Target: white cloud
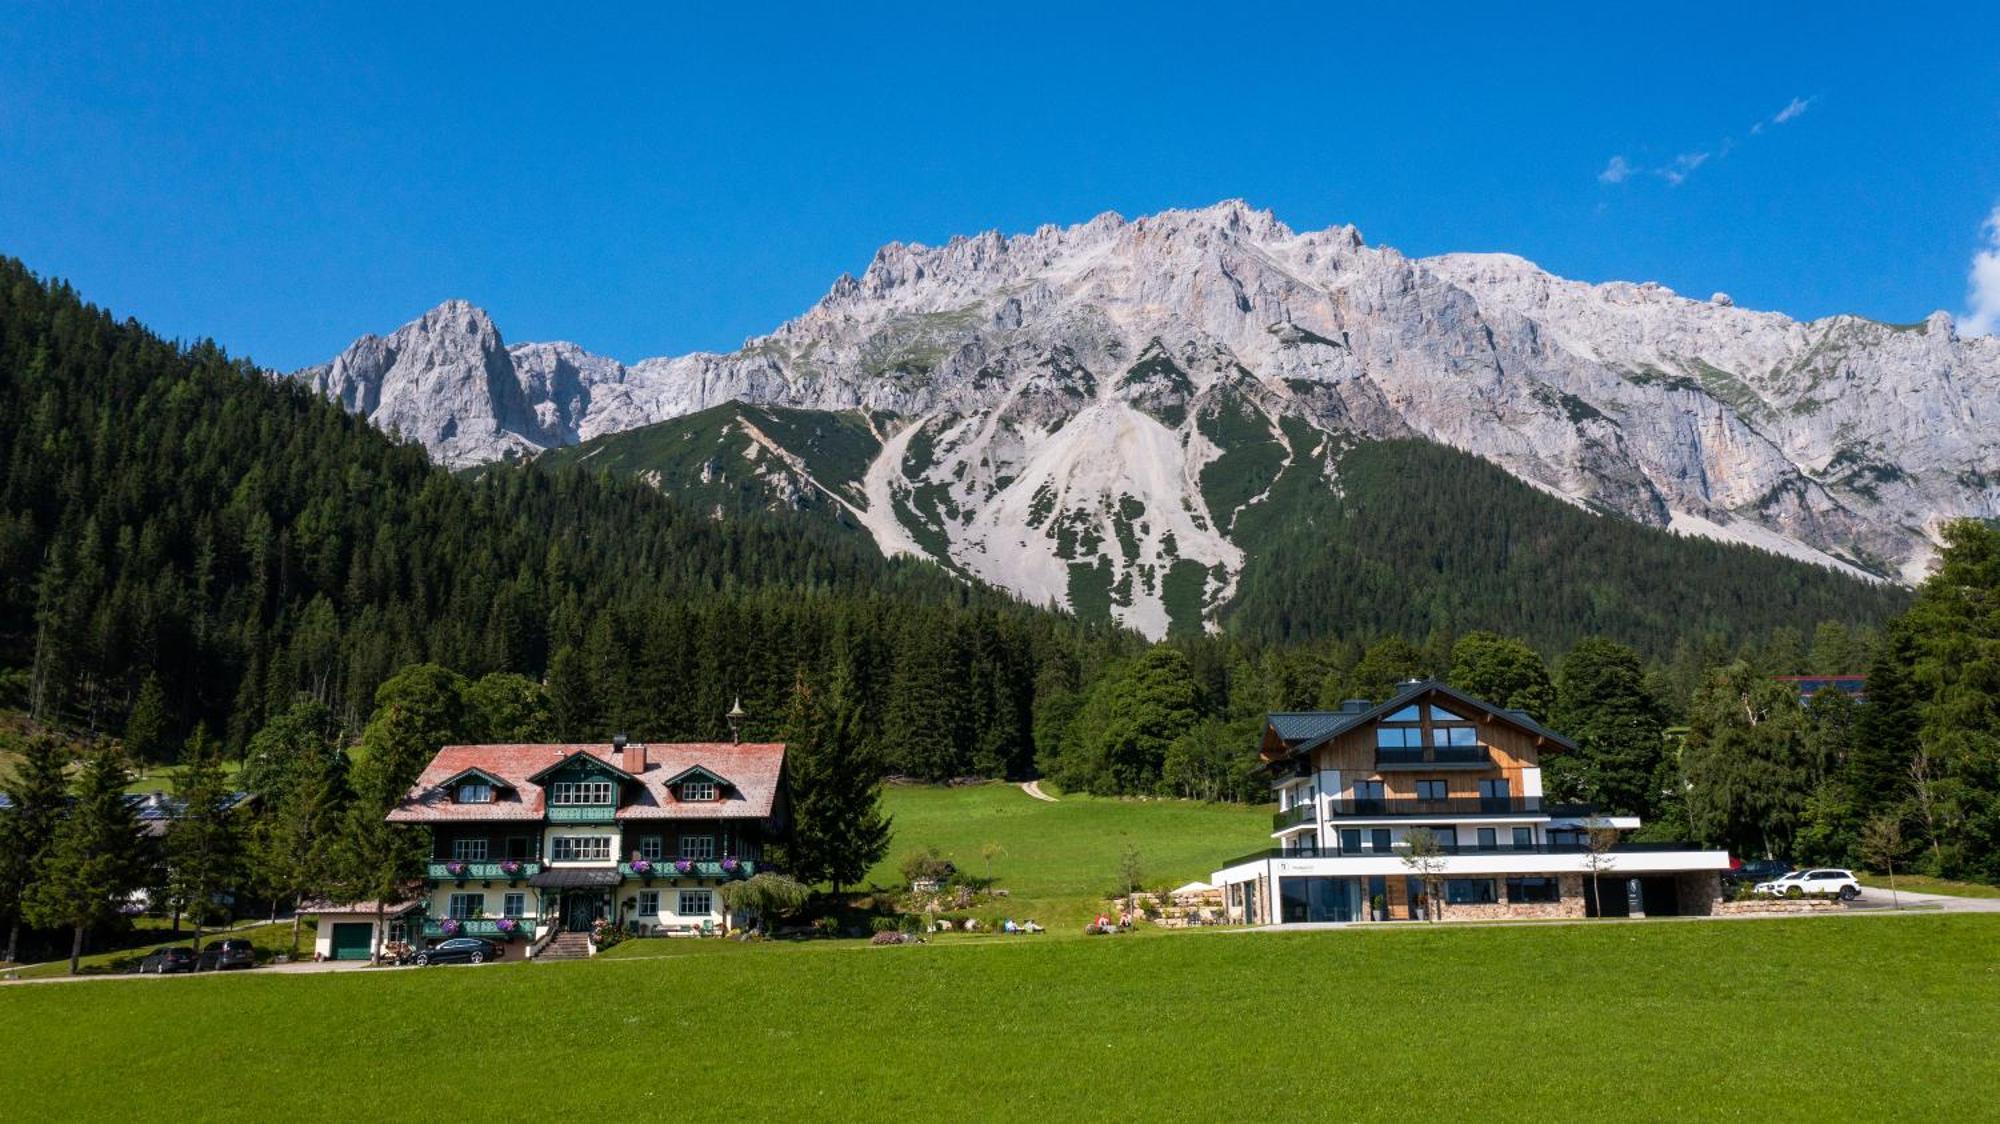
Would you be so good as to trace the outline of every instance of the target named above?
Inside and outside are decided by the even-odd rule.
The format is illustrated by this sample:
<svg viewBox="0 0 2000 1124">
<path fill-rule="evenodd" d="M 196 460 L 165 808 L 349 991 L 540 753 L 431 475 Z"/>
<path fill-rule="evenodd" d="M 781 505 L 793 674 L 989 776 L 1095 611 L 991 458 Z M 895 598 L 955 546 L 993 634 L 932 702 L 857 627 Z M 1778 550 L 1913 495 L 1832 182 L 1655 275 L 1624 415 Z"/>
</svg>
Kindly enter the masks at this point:
<svg viewBox="0 0 2000 1124">
<path fill-rule="evenodd" d="M 1773 124 L 1784 124 L 1804 114 L 1811 104 L 1813 99 L 1795 97 L 1771 119 Z"/>
<path fill-rule="evenodd" d="M 2000 330 L 2000 205 L 1996 205 L 1981 227 L 1986 244 L 1974 254 L 1968 276 L 1967 312 L 1958 325 L 1960 335 L 1971 336 L 1991 335 Z"/>
<path fill-rule="evenodd" d="M 1635 170 L 1623 155 L 1614 155 L 1597 177 L 1600 182 L 1610 184 L 1620 184 L 1631 176 Z"/>
<path fill-rule="evenodd" d="M 1709 159 L 1711 154 L 1706 151 L 1679 154 L 1671 165 L 1657 170 L 1657 174 L 1665 178 L 1671 185 L 1678 186 Z"/>
</svg>

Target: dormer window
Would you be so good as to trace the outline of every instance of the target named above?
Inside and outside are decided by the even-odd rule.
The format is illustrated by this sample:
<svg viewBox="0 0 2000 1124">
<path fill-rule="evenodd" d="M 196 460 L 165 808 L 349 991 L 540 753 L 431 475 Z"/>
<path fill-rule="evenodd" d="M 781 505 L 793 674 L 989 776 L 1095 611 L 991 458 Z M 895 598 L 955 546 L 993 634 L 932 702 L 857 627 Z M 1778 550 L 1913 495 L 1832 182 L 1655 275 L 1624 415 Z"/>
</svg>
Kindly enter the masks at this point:
<svg viewBox="0 0 2000 1124">
<path fill-rule="evenodd" d="M 493 802 L 493 785 L 482 781 L 466 781 L 457 786 L 455 801 L 461 804 L 481 804 Z"/>
<path fill-rule="evenodd" d="M 558 781 L 551 786 L 551 803 L 558 806 L 608 805 L 613 803 L 613 787 L 611 781 Z"/>
<path fill-rule="evenodd" d="M 703 802 L 717 800 L 717 785 L 712 781 L 690 780 L 683 782 L 681 789 L 681 800 L 689 802 Z"/>
</svg>

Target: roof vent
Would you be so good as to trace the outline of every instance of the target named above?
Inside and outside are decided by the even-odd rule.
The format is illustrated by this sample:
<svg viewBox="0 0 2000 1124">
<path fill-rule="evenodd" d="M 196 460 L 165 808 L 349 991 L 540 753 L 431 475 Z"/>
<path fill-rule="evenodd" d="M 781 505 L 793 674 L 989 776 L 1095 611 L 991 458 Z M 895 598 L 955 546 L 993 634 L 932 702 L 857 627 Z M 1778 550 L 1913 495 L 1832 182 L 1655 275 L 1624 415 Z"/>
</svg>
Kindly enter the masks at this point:
<svg viewBox="0 0 2000 1124">
<path fill-rule="evenodd" d="M 628 743 L 628 736 L 623 732 L 613 735 L 612 742 L 613 750 L 622 752 Z"/>
<path fill-rule="evenodd" d="M 1356 714 L 1364 712 L 1372 707 L 1371 701 L 1366 699 L 1346 699 L 1341 702 L 1339 712 L 1345 714 Z"/>
</svg>

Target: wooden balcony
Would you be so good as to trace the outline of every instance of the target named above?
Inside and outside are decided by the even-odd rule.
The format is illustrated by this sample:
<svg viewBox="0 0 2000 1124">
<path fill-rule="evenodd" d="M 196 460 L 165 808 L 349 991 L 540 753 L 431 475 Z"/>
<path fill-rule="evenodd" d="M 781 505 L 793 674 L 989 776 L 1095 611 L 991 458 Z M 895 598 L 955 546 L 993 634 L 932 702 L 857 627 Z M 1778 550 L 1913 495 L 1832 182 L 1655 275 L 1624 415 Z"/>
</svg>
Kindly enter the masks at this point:
<svg viewBox="0 0 2000 1124">
<path fill-rule="evenodd" d="M 433 882 L 506 881 L 511 883 L 529 878 L 543 870 L 539 860 L 508 860 L 434 860 L 427 864 L 426 877 Z"/>
<path fill-rule="evenodd" d="M 650 860 L 638 860 L 620 863 L 618 869 L 621 876 L 647 881 L 683 878 L 712 879 L 737 879 L 750 877 L 761 870 L 767 872 L 772 869 L 769 864 L 757 859 L 681 860 L 672 859 Z"/>
</svg>

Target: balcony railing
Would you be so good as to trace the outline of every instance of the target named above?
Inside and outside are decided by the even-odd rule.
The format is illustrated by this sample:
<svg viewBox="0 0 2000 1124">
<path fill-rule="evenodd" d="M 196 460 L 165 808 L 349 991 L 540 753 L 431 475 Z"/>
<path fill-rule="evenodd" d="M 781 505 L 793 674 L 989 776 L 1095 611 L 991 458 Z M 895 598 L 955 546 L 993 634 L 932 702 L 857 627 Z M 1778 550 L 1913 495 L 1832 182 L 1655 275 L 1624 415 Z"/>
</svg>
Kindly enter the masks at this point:
<svg viewBox="0 0 2000 1124">
<path fill-rule="evenodd" d="M 537 860 L 436 860 L 428 863 L 426 877 L 434 881 L 488 881 L 503 880 L 512 881 L 529 878 L 540 872 L 543 865 Z"/>
<path fill-rule="evenodd" d="M 610 823 L 615 821 L 616 806 L 608 805 L 566 805 L 552 806 L 547 809 L 547 818 L 550 822 L 561 823 Z"/>
<path fill-rule="evenodd" d="M 1289 851 L 1279 848 L 1268 848 L 1231 858 L 1220 864 L 1217 869 L 1224 869 L 1244 863 L 1269 859 L 1400 857 L 1408 853 L 1406 845 L 1397 842 L 1389 851 L 1367 850 L 1340 852 L 1329 847 L 1316 853 Z M 1442 846 L 1439 853 L 1449 856 L 1503 855 L 1515 854 L 1578 855 L 1587 853 L 1592 849 L 1582 844 L 1558 844 L 1543 843 L 1527 846 L 1508 846 L 1484 847 L 1463 844 Z M 1652 841 L 1648 842 L 1621 842 L 1609 848 L 1610 854 L 1697 852 L 1703 849 L 1699 844 L 1686 841 Z"/>
<path fill-rule="evenodd" d="M 1309 801 L 1278 812 L 1273 816 L 1272 825 L 1274 832 L 1303 824 L 1313 823 L 1317 822 L 1316 803 Z"/>
<path fill-rule="evenodd" d="M 1413 797 L 1357 798 L 1337 798 L 1329 800 L 1329 815 L 1352 817 L 1414 816 L 1437 817 L 1464 815 L 1545 814 L 1542 798 L 1521 796 L 1471 796 L 1426 800 Z"/>
<path fill-rule="evenodd" d="M 1491 767 L 1492 761 L 1489 751 L 1484 746 L 1455 747 L 1409 748 L 1377 748 L 1377 769 L 1460 768 Z"/>
<path fill-rule="evenodd" d="M 456 931 L 450 931 L 445 923 L 447 919 L 425 919 L 423 923 L 423 935 L 427 937 L 466 936 L 508 939 L 532 935 L 538 921 L 534 916 L 502 919 L 485 918 L 455 919 Z M 509 922 L 513 926 L 511 930 L 503 928 L 503 922 Z"/>
<path fill-rule="evenodd" d="M 619 872 L 623 877 L 643 879 L 705 878 L 710 879 L 747 878 L 762 870 L 767 872 L 773 868 L 760 860 L 742 859 L 688 860 L 662 859 L 658 860 L 638 860 L 619 863 Z M 684 872 L 678 865 L 684 861 L 689 868 Z"/>
</svg>

